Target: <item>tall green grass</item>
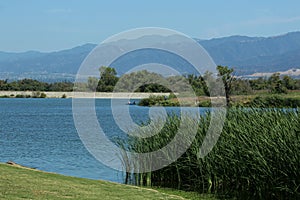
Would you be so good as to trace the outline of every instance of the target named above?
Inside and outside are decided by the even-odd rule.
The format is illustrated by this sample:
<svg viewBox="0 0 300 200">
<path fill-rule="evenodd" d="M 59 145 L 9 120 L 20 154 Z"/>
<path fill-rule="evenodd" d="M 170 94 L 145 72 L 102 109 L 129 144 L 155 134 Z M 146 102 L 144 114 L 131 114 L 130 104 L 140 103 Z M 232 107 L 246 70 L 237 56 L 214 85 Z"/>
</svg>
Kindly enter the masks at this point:
<svg viewBox="0 0 300 200">
<path fill-rule="evenodd" d="M 198 157 L 199 150 L 201 146 L 210 122 L 210 112 L 200 117 L 198 131 L 195 139 L 187 151 L 175 162 L 159 170 L 153 172 L 137 174 L 130 174 L 132 182 L 137 185 L 147 185 L 172 188 L 195 191 L 202 193 L 208 193 L 224 195 L 245 199 L 300 199 L 300 121 L 298 109 L 291 110 L 269 109 L 238 109 L 232 108 L 227 111 L 227 116 L 222 133 L 217 143 L 209 154 L 203 158 Z M 167 122 L 159 134 L 147 139 L 131 138 L 126 142 L 127 150 L 138 152 L 147 152 L 156 150 L 167 144 L 174 136 L 180 124 L 179 116 L 172 115 L 168 117 Z M 152 131 L 149 129 L 140 129 L 143 131 Z M 154 163 L 154 159 L 148 161 Z"/>
</svg>

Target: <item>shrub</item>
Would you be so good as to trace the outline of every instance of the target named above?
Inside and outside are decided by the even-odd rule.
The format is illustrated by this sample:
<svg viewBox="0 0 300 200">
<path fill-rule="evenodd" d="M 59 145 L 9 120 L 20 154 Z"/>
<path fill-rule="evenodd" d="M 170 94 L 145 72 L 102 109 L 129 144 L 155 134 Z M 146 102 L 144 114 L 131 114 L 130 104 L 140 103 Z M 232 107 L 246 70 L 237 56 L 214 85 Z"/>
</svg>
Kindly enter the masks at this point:
<svg viewBox="0 0 300 200">
<path fill-rule="evenodd" d="M 42 98 L 46 98 L 48 96 L 43 92 L 42 92 L 39 97 Z"/>
<path fill-rule="evenodd" d="M 199 107 L 211 107 L 211 101 L 207 100 L 202 100 L 204 101 L 200 101 L 198 104 Z"/>
<path fill-rule="evenodd" d="M 17 93 L 16 98 L 26 98 L 26 96 L 22 94 L 18 94 Z"/>
<path fill-rule="evenodd" d="M 140 101 L 138 105 L 143 106 L 160 106 L 165 105 L 165 107 L 168 103 L 167 100 L 164 96 L 158 96 L 150 95 L 150 97 L 149 98 L 145 98 Z"/>
</svg>

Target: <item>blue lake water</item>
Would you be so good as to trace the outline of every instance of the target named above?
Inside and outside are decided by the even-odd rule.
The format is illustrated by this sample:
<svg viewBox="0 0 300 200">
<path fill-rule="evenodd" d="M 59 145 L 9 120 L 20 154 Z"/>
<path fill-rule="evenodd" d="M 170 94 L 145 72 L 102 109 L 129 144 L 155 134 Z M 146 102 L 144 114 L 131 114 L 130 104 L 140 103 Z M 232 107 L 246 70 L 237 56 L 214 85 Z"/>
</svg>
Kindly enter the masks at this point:
<svg viewBox="0 0 300 200">
<path fill-rule="evenodd" d="M 84 146 L 78 135 L 74 124 L 72 112 L 72 99 L 0 99 L 0 162 L 6 162 L 10 160 L 22 165 L 50 172 L 60 173 L 66 175 L 94 179 L 99 179 L 119 182 L 123 182 L 123 174 L 117 171 L 105 166 L 93 157 Z M 111 99 L 96 99 L 96 111 L 98 119 L 101 123 L 105 133 L 109 133 L 108 138 L 124 134 L 114 122 L 111 112 Z M 139 122 L 148 120 L 149 107 L 130 106 L 130 113 L 134 121 Z M 166 108 L 168 112 L 179 112 L 179 108 Z M 118 106 L 129 106 L 124 104 Z"/>
</svg>

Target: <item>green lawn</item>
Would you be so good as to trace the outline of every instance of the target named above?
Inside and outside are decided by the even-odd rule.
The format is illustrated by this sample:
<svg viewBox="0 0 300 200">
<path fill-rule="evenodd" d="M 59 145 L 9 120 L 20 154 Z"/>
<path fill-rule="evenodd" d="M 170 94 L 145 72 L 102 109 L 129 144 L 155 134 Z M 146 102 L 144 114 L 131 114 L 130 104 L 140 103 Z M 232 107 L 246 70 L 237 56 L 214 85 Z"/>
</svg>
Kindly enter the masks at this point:
<svg viewBox="0 0 300 200">
<path fill-rule="evenodd" d="M 61 175 L 23 168 L 16 166 L 12 166 L 5 164 L 0 164 L 0 199 L 99 199 L 103 200 L 108 199 L 110 200 L 115 199 L 128 199 L 132 200 L 137 199 L 215 199 L 211 196 L 207 195 L 203 196 L 196 193 L 165 189 L 161 189 L 143 188 L 109 182 L 71 177 Z"/>
</svg>

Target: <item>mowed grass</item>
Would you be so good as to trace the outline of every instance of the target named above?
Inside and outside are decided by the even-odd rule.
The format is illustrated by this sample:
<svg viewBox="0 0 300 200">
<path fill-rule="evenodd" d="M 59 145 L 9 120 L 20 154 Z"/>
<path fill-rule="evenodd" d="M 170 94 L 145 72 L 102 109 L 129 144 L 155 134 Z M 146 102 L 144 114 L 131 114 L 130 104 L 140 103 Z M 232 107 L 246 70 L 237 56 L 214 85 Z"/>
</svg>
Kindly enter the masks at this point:
<svg viewBox="0 0 300 200">
<path fill-rule="evenodd" d="M 213 196 L 207 196 L 199 195 L 196 193 L 162 189 L 157 190 L 150 188 L 144 188 L 121 184 L 103 181 L 93 180 L 71 177 L 24 168 L 16 166 L 12 166 L 5 164 L 0 164 L 0 199 L 99 199 L 103 200 L 108 199 L 128 199 L 132 200 L 137 199 L 213 199 Z"/>
</svg>

